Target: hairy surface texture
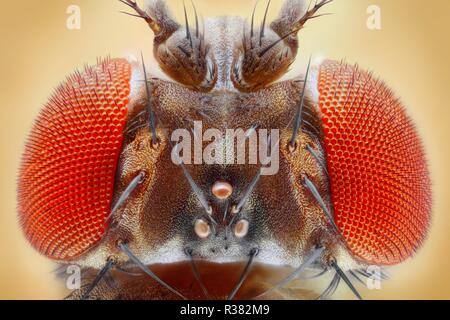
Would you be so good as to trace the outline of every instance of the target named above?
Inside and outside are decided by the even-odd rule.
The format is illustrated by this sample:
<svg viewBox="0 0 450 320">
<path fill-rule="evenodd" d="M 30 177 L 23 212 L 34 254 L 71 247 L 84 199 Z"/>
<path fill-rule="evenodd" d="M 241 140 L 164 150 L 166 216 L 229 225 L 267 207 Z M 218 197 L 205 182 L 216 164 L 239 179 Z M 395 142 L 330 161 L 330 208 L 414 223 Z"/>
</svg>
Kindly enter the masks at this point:
<svg viewBox="0 0 450 320">
<path fill-rule="evenodd" d="M 203 29 L 194 6 L 194 23 L 189 19 L 186 8 L 184 25 L 174 21 L 163 0 L 151 0 L 143 10 L 134 0 L 120 0 L 136 12 L 131 14 L 145 21 L 154 33 L 154 54 L 162 69 L 173 81 L 152 78 L 145 68 L 145 61 L 106 60 L 71 77 L 61 86 L 38 118 L 26 147 L 19 180 L 19 213 L 26 236 L 41 253 L 63 263 L 78 264 L 82 269 L 82 287 L 71 294 L 70 299 L 242 299 L 315 298 L 309 290 L 297 286 L 304 273 L 312 273 L 314 279 L 331 273 L 331 281 L 318 298 L 323 299 L 333 294 L 342 280 L 357 297 L 361 298 L 351 280 L 364 283 L 360 277 L 374 279 L 365 268 L 374 264 L 381 266 L 397 264 L 411 256 L 424 240 L 430 220 L 431 200 L 430 182 L 422 146 L 415 130 L 402 106 L 385 84 L 357 68 L 330 60 L 313 67 L 309 62 L 304 76 L 283 82 L 275 82 L 287 72 L 299 49 L 298 32 L 331 0 L 320 0 L 307 8 L 304 0 L 287 0 L 274 23 L 267 22 L 270 0 L 266 3 L 262 22 L 234 17 L 207 18 Z M 262 174 L 267 169 L 274 166 L 274 175 Z M 377 280 L 386 278 L 380 273 Z"/>
</svg>

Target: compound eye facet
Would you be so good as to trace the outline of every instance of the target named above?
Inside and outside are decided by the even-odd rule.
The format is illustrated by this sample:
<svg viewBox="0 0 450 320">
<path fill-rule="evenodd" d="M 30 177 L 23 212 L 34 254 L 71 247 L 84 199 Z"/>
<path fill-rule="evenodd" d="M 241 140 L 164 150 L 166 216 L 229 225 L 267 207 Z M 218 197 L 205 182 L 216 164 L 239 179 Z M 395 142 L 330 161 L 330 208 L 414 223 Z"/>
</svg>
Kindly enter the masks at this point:
<svg viewBox="0 0 450 320">
<path fill-rule="evenodd" d="M 82 73 L 75 73 L 63 84 L 58 88 L 39 116 L 35 123 L 24 152 L 18 183 L 18 202 L 20 222 L 28 240 L 41 253 L 55 260 L 66 261 L 75 259 L 100 241 L 105 232 L 111 207 L 117 165 L 122 146 L 123 132 L 127 118 L 130 89 L 131 65 L 124 59 L 101 60 L 95 67 L 89 67 Z"/>
<path fill-rule="evenodd" d="M 324 139 L 335 221 L 353 254 L 367 263 L 382 265 L 390 265 L 400 263 L 412 255 L 422 243 L 426 235 L 430 221 L 431 207 L 431 191 L 429 174 L 422 145 L 417 133 L 402 105 L 384 83 L 373 78 L 369 73 L 361 71 L 357 68 L 333 61 L 326 61 L 321 65 L 318 83 L 319 103 L 323 123 Z"/>
</svg>

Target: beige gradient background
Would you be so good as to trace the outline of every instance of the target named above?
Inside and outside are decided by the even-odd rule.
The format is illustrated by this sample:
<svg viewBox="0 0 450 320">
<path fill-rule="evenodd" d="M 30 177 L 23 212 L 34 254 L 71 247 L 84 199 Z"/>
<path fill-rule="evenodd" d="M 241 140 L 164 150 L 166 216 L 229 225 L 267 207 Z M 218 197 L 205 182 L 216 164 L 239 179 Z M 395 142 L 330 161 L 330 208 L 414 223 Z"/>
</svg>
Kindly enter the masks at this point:
<svg viewBox="0 0 450 320">
<path fill-rule="evenodd" d="M 366 299 L 450 299 L 450 199 L 449 190 L 450 172 L 448 163 L 450 155 L 450 106 L 448 101 L 450 86 L 450 43 L 448 15 L 450 4 L 449 0 L 337 0 L 323 11 L 336 14 L 311 21 L 301 35 L 301 50 L 293 74 L 304 68 L 309 55 L 339 59 L 345 58 L 352 63 L 357 62 L 363 67 L 372 70 L 392 86 L 407 106 L 423 138 L 429 159 L 434 189 L 434 218 L 428 241 L 415 258 L 391 271 L 392 280 L 383 284 L 383 290 L 371 291 L 359 288 Z M 97 57 L 109 55 L 117 57 L 131 53 L 138 54 L 142 50 L 149 60 L 151 55 L 152 34 L 142 21 L 117 13 L 125 7 L 115 0 L 23 0 L 19 1 L 3 1 L 0 16 L 0 98 L 0 131 L 1 135 L 0 182 L 0 299 L 61 299 L 66 293 L 63 282 L 56 279 L 51 272 L 56 266 L 32 250 L 23 238 L 16 219 L 15 198 L 15 179 L 24 141 L 34 119 L 54 87 L 76 68 L 80 68 L 86 63 L 94 63 Z M 197 8 L 204 16 L 228 14 L 250 16 L 254 0 L 196 0 Z M 382 31 L 369 31 L 366 27 L 366 10 L 369 4 L 378 4 L 382 10 Z M 72 32 L 66 28 L 66 9 L 71 4 L 80 5 L 82 12 L 82 29 Z M 182 0 L 174 0 L 169 3 L 176 17 L 182 22 Z M 282 0 L 275 0 L 270 11 L 270 18 L 274 17 L 281 6 Z M 339 298 L 352 298 L 347 289 L 341 285 Z"/>
</svg>

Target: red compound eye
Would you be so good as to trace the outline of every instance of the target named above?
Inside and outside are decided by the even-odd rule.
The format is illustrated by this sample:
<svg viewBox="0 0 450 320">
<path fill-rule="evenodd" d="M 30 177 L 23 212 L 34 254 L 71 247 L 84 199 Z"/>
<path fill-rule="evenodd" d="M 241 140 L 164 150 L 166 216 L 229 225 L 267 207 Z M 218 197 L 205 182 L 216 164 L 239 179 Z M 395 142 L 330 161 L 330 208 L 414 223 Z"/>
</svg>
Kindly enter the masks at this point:
<svg viewBox="0 0 450 320">
<path fill-rule="evenodd" d="M 100 61 L 96 66 L 87 69 L 81 74 L 77 73 L 68 78 L 66 82 L 58 88 L 49 102 L 43 109 L 34 125 L 23 156 L 18 185 L 18 204 L 21 223 L 27 238 L 38 251 L 50 258 L 65 261 L 76 258 L 97 243 L 102 237 L 107 226 L 106 219 L 110 210 L 117 164 L 122 144 L 124 127 L 126 123 L 128 99 L 130 91 L 131 66 L 125 59 Z"/>
<path fill-rule="evenodd" d="M 368 74 L 355 68 L 332 61 L 327 61 L 321 65 L 319 79 L 319 102 L 323 119 L 324 137 L 335 217 L 335 221 L 353 254 L 369 264 L 390 265 L 399 263 L 411 256 L 424 240 L 429 225 L 431 205 L 430 179 L 421 142 L 411 122 L 400 103 L 385 85 Z"/>
</svg>

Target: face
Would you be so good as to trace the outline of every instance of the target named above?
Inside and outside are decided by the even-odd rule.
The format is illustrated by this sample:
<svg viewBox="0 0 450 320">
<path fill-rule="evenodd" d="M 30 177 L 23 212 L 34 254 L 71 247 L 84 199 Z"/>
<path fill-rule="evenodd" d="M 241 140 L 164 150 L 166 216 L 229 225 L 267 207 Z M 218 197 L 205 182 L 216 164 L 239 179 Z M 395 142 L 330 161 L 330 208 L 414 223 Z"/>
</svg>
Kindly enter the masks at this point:
<svg viewBox="0 0 450 320">
<path fill-rule="evenodd" d="M 126 263 L 129 259 L 117 249 L 117 241 L 125 242 L 137 257 L 152 269 L 161 264 L 172 264 L 173 273 L 166 272 L 166 280 L 175 278 L 180 271 L 175 267 L 184 268 L 194 261 L 203 267 L 204 282 L 208 282 L 208 275 L 216 274 L 220 269 L 232 277 L 251 257 L 263 274 L 267 274 L 264 279 L 247 283 L 248 290 L 255 291 L 255 287 L 282 270 L 299 267 L 304 261 L 304 256 L 320 245 L 326 244 L 334 251 L 334 237 L 319 205 L 312 201 L 307 189 L 302 187 L 302 177 L 307 176 L 313 179 L 323 194 L 328 194 L 328 182 L 319 161 L 307 150 L 313 149 L 322 156 L 323 152 L 318 135 L 306 131 L 299 134 L 297 147 L 293 150 L 287 147 L 293 130 L 285 130 L 273 146 L 278 153 L 278 172 L 273 175 L 260 175 L 262 164 L 204 165 L 176 165 L 171 157 L 177 141 L 169 141 L 174 131 L 184 127 L 190 134 L 194 129 L 195 121 L 201 121 L 203 133 L 214 127 L 222 132 L 242 128 L 246 131 L 251 128 L 275 128 L 286 127 L 295 115 L 296 104 L 283 97 L 298 94 L 301 84 L 283 83 L 254 94 L 244 94 L 228 92 L 218 95 L 195 93 L 176 84 L 158 80 L 151 83 L 157 94 L 153 106 L 160 125 L 158 146 L 153 144 L 148 126 L 141 127 L 140 123 L 148 123 L 144 105 L 136 104 L 134 111 L 136 115 L 131 122 L 120 159 L 115 197 L 116 202 L 135 178 L 143 174 L 143 180 L 127 200 L 126 204 L 111 216 L 110 227 L 101 243 L 86 261 L 101 265 L 105 257 L 114 256 Z M 206 283 L 208 290 L 223 298 L 232 292 L 228 287 Z M 305 109 L 312 113 L 306 117 L 312 123 L 318 121 L 308 103 Z M 262 101 L 263 96 L 265 103 L 255 110 L 253 104 L 256 99 Z M 230 119 L 238 119 L 233 127 L 229 128 Z M 190 270 L 191 282 L 198 282 Z M 189 297 L 189 292 L 182 288 L 177 288 Z M 201 146 L 202 151 L 209 145 L 204 141 Z M 227 108 L 227 113 L 222 112 L 224 104 Z M 205 199 L 206 206 L 202 204 L 201 198 Z M 234 161 L 239 157 L 236 151 Z"/>
<path fill-rule="evenodd" d="M 294 59 L 298 49 L 297 33 L 328 1 L 324 0 L 308 10 L 300 0 L 287 0 L 278 19 L 266 27 L 266 17 L 257 33 L 253 19 L 249 24 L 235 17 L 206 19 L 205 28 L 181 26 L 172 19 L 163 1 L 157 0 L 144 11 L 132 1 L 125 1 L 155 31 L 154 56 L 171 81 L 150 78 L 142 60 L 108 59 L 71 77 L 56 92 L 37 121 L 26 149 L 19 181 L 19 212 L 26 236 L 39 252 L 62 263 L 76 263 L 83 268 L 83 287 L 72 294 L 71 298 L 135 299 L 314 298 L 308 290 L 282 290 L 304 272 L 333 273 L 333 279 L 320 298 L 332 294 L 342 278 L 356 296 L 360 297 L 349 277 L 370 277 L 364 267 L 396 265 L 411 256 L 425 239 L 430 216 L 431 193 L 428 173 L 420 140 L 397 98 L 383 83 L 357 67 L 331 61 L 308 67 L 305 76 L 277 83 Z"/>
</svg>

